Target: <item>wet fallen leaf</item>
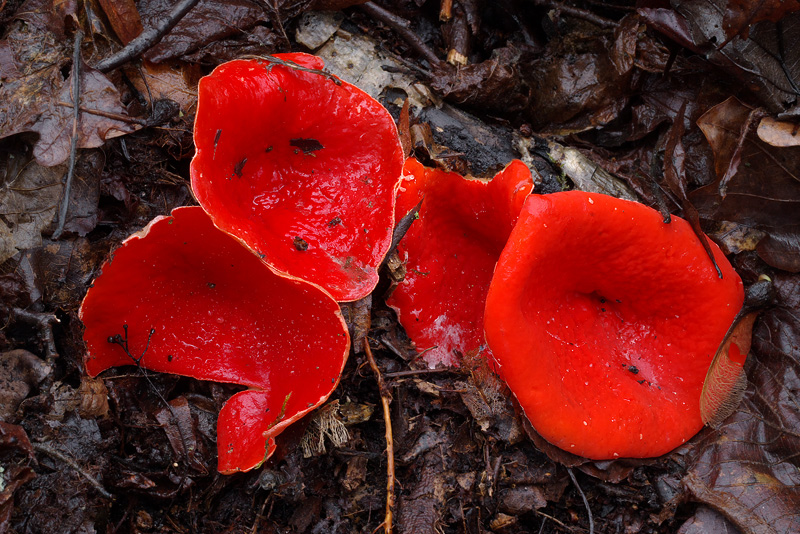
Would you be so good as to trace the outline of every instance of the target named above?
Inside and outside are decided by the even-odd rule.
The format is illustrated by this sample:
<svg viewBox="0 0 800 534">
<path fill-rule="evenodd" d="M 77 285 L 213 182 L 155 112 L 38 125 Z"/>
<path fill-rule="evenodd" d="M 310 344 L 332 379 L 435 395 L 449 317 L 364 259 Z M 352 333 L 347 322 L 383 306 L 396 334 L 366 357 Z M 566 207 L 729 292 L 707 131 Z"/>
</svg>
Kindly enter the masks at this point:
<svg viewBox="0 0 800 534">
<path fill-rule="evenodd" d="M 43 231 L 49 226 L 57 211 L 63 188 L 61 181 L 66 171 L 66 166 L 45 167 L 31 160 L 0 186 L 0 213 L 4 220 L 0 222 L 0 227 L 5 227 L 10 237 L 7 241 L 9 251 L 13 254 L 20 250 L 32 248 L 41 244 Z"/>
<path fill-rule="evenodd" d="M 631 90 L 630 83 L 631 69 L 621 76 L 618 71 L 618 64 L 626 68 L 618 53 L 614 55 L 617 65 L 607 51 L 611 46 L 607 39 L 599 35 L 580 40 L 556 40 L 551 43 L 545 53 L 528 63 L 520 66 L 524 79 L 531 88 L 530 104 L 525 113 L 534 130 L 560 135 L 579 132 L 607 124 L 614 120 L 628 103 Z"/>
<path fill-rule="evenodd" d="M 60 22 L 47 3 L 40 5 L 31 4 L 31 12 L 26 13 L 26 22 L 15 22 L 0 43 L 0 72 L 9 73 L 0 85 L 0 99 L 4 104 L 0 109 L 0 138 L 24 132 L 35 132 L 39 137 L 34 146 L 33 154 L 39 164 L 48 167 L 62 164 L 69 156 L 73 118 L 72 79 L 75 71 L 72 67 L 66 80 L 62 70 L 71 63 L 71 48 L 52 31 L 51 27 L 63 29 L 63 18 Z M 103 74 L 85 65 L 80 65 L 80 105 L 83 110 L 78 125 L 78 148 L 90 148 L 102 146 L 106 139 L 133 131 L 132 124 L 96 114 L 101 113 L 125 116 L 125 109 L 120 105 L 118 90 Z"/>
<path fill-rule="evenodd" d="M 795 226 L 778 229 L 772 229 L 767 236 L 758 243 L 756 249 L 760 257 L 770 266 L 786 271 L 794 273 L 800 272 L 800 227 Z"/>
<path fill-rule="evenodd" d="M 99 0 L 99 3 L 106 15 L 114 31 L 119 38 L 123 45 L 126 45 L 143 31 L 142 23 L 134 1 L 132 0 Z"/>
<path fill-rule="evenodd" d="M 742 80 L 747 88 L 757 95 L 771 112 L 793 115 L 800 113 L 797 97 L 797 85 L 796 80 L 800 80 L 800 49 L 787 44 L 797 42 L 800 33 L 800 13 L 790 13 L 776 22 L 772 21 L 796 7 L 789 7 L 790 2 L 770 13 L 769 8 L 774 2 L 747 3 L 746 8 L 739 2 L 730 5 L 730 13 L 720 6 L 722 0 L 678 0 L 671 3 L 675 10 L 660 8 L 641 8 L 637 11 L 651 26 L 693 51 L 705 55 L 711 61 Z M 731 38 L 743 31 L 748 33 L 747 38 Z M 751 18 L 753 23 L 743 27 L 739 25 Z M 763 13 L 756 12 L 764 7 Z"/>
<path fill-rule="evenodd" d="M 737 35 L 747 36 L 750 26 L 761 21 L 778 22 L 789 13 L 800 10 L 800 2 L 796 0 L 762 0 L 755 2 L 744 0 L 716 0 L 712 2 L 717 8 L 724 8 L 723 26 L 729 39 Z"/>
<path fill-rule="evenodd" d="M 755 133 L 757 112 L 734 98 L 730 98 L 707 112 L 698 122 L 714 151 L 717 177 L 716 181 L 691 193 L 689 197 L 704 218 L 711 220 L 726 220 L 757 227 L 779 228 L 800 225 L 800 147 L 775 147 L 761 141 Z"/>
<path fill-rule="evenodd" d="M 700 506 L 692 517 L 683 524 L 677 534 L 706 534 L 712 532 L 716 534 L 740 534 L 737 528 L 720 513 L 706 506 Z"/>
<path fill-rule="evenodd" d="M 184 56 L 227 37 L 250 32 L 258 22 L 269 22 L 272 17 L 272 5 L 283 20 L 300 12 L 312 0 L 304 0 L 297 2 L 278 1 L 262 4 L 241 0 L 227 0 L 221 1 L 201 0 L 162 40 L 146 52 L 145 58 L 154 63 L 161 63 Z M 140 16 L 145 27 L 152 27 L 167 16 L 175 3 L 169 0 L 147 0 L 138 4 Z"/>
<path fill-rule="evenodd" d="M 7 422 L 16 422 L 16 411 L 20 404 L 52 371 L 50 366 L 37 356 L 23 349 L 18 349 L 0 353 L 0 421 Z"/>
<path fill-rule="evenodd" d="M 695 460 L 683 482 L 695 499 L 719 511 L 743 533 L 784 533 L 800 530 L 800 460 L 796 453 L 800 448 L 800 437 L 796 429 L 800 427 L 800 347 L 797 340 L 800 335 L 800 278 L 796 275 L 780 275 L 775 278 L 776 306 L 764 312 L 754 329 L 753 342 L 754 363 L 748 372 L 750 384 L 740 409 L 724 422 L 718 432 L 706 431 L 697 447 Z"/>
<path fill-rule="evenodd" d="M 452 103 L 479 109 L 483 112 L 512 113 L 525 109 L 528 105 L 530 90 L 523 81 L 518 71 L 519 67 L 518 62 L 520 51 L 508 47 L 495 50 L 494 58 L 478 63 L 455 67 L 445 63 L 435 66 L 429 82 L 432 88 Z"/>
<path fill-rule="evenodd" d="M 25 430 L 20 426 L 0 422 L 0 458 L 3 467 L 0 473 L 0 519 L 0 531 L 6 532 L 9 528 L 9 522 L 14 506 L 14 495 L 18 488 L 36 477 L 32 468 L 19 461 L 20 457 L 29 459 L 33 457 L 33 450 Z"/>
</svg>

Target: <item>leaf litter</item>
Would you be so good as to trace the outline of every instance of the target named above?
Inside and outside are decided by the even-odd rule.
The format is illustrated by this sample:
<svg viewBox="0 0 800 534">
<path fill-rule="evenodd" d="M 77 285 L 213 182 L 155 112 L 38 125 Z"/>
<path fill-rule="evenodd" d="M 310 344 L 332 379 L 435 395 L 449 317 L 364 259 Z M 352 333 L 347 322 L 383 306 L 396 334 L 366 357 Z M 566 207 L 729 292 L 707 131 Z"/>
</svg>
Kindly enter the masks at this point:
<svg viewBox="0 0 800 534">
<path fill-rule="evenodd" d="M 796 113 L 796 65 L 794 3 L 677 2 L 634 12 L 582 2 L 573 10 L 520 10 L 510 5 L 479 11 L 467 0 L 454 13 L 468 31 L 440 28 L 439 7 L 413 1 L 392 6 L 440 63 L 432 64 L 392 28 L 354 7 L 339 13 L 324 47 L 344 79 L 356 74 L 397 115 L 406 96 L 412 96 L 410 130 L 428 132 L 416 155 L 444 169 L 493 174 L 513 155 L 525 155 L 540 189 L 556 190 L 600 174 L 618 189 L 678 215 L 694 206 L 707 233 L 728 223 L 752 238 L 736 242 L 734 263 L 748 286 L 765 273 L 775 284 L 775 297 L 755 322 L 744 397 L 734 414 L 669 455 L 646 461 L 588 462 L 553 448 L 536 436 L 488 373 L 425 369 L 377 290 L 370 305 L 351 306 L 354 330 L 382 343 L 375 356 L 391 390 L 398 486 L 395 525 L 399 532 L 587 532 L 590 526 L 580 490 L 587 496 L 596 532 L 697 532 L 701 525 L 741 533 L 784 532 L 800 529 L 797 431 L 800 412 L 798 258 L 796 147 L 778 147 L 756 134 L 760 116 L 784 120 Z M 277 3 L 275 9 L 253 8 L 232 27 L 233 2 L 215 5 L 209 33 L 188 24 L 150 52 L 150 59 L 177 61 L 167 70 L 146 70 L 143 77 L 127 66 L 135 91 L 116 74 L 102 75 L 82 64 L 82 107 L 116 114 L 148 114 L 153 102 L 143 95 L 177 100 L 183 113 L 133 134 L 132 123 L 82 111 L 79 147 L 102 146 L 103 159 L 81 150 L 86 187 L 69 198 L 72 226 L 62 241 L 48 240 L 61 186 L 72 126 L 69 45 L 78 11 L 49 10 L 49 4 L 30 2 L 18 10 L 0 41 L 0 89 L 10 103 L 0 115 L 3 154 L 0 288 L 0 349 L 45 354 L 40 330 L 14 314 L 16 309 L 57 314 L 55 333 L 59 357 L 52 368 L 16 363 L 0 382 L 0 393 L 17 407 L 0 421 L 0 527 L 19 532 L 128 531 L 373 532 L 386 503 L 384 423 L 372 413 L 381 399 L 362 356 L 352 356 L 334 396 L 349 439 L 332 422 L 303 422 L 261 471 L 226 478 L 215 474 L 215 414 L 238 387 L 165 375 L 150 375 L 152 385 L 135 370 L 122 369 L 90 383 L 81 373 L 82 342 L 76 307 L 106 253 L 149 219 L 191 201 L 186 183 L 195 73 L 239 54 L 286 52 L 302 13 L 307 26 L 328 16 L 308 11 L 306 3 Z M 443 50 L 457 49 L 467 58 L 467 68 L 447 63 Z M 145 28 L 159 9 L 155 2 L 138 5 Z M 350 65 L 348 42 L 365 58 Z M 101 24 L 92 40 L 114 38 Z M 303 440 L 317 450 L 304 459 Z M 177 421 L 172 417 L 160 398 L 168 399 Z M 521 426 L 534 440 L 518 439 Z M 34 106 L 20 104 L 36 93 Z"/>
</svg>

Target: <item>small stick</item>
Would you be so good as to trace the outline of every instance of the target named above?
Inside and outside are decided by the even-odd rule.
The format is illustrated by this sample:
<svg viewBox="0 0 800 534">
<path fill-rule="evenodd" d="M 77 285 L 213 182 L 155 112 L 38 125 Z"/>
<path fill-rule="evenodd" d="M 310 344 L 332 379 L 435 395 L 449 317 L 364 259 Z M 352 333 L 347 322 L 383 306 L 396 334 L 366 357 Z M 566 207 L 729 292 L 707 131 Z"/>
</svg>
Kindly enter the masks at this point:
<svg viewBox="0 0 800 534">
<path fill-rule="evenodd" d="M 413 48 L 430 63 L 434 67 L 441 66 L 444 64 L 429 47 L 411 30 L 409 21 L 403 18 L 398 16 L 370 1 L 368 1 L 358 7 L 373 18 L 387 25 L 403 37 L 408 43 Z"/>
<path fill-rule="evenodd" d="M 567 5 L 561 2 L 550 0 L 536 0 L 535 4 L 547 6 L 573 17 L 582 19 L 592 23 L 603 28 L 617 28 L 617 23 L 612 20 L 602 17 L 590 11 L 583 9 Z"/>
<path fill-rule="evenodd" d="M 440 6 L 439 19 L 440 21 L 445 22 L 449 21 L 452 17 L 453 0 L 441 0 Z"/>
<path fill-rule="evenodd" d="M 61 236 L 63 232 L 66 220 L 75 168 L 77 155 L 78 132 L 78 128 L 80 116 L 81 66 L 81 60 L 80 47 L 83 37 L 83 32 L 77 29 L 74 38 L 72 73 L 73 82 L 72 90 L 73 123 L 70 150 L 69 165 L 66 177 L 61 206 L 59 211 L 57 227 L 52 236 L 53 240 L 58 240 Z"/>
<path fill-rule="evenodd" d="M 167 17 L 162 20 L 153 27 L 146 30 L 127 44 L 123 49 L 96 64 L 94 68 L 104 73 L 108 72 L 140 56 L 156 44 L 197 4 L 199 0 L 180 0 L 174 7 Z"/>
<path fill-rule="evenodd" d="M 436 368 L 432 369 L 428 369 L 410 370 L 401 371 L 390 373 L 385 373 L 383 378 L 399 378 L 413 376 L 433 374 L 448 373 L 458 373 L 454 369 L 448 368 Z"/>
<path fill-rule="evenodd" d="M 41 338 L 44 342 L 45 358 L 46 363 L 52 367 L 55 363 L 55 359 L 59 356 L 56 348 L 55 337 L 53 331 L 53 326 L 61 321 L 53 314 L 33 312 L 25 310 L 21 308 L 13 308 L 13 315 L 17 318 L 33 325 L 38 326 Z M 48 376 L 45 383 L 48 387 L 52 377 Z"/>
<path fill-rule="evenodd" d="M 412 223 L 418 218 L 419 213 L 424 197 L 412 208 L 406 213 L 398 223 L 393 232 L 392 239 L 389 250 L 390 252 L 394 250 L 410 228 Z"/>
<path fill-rule="evenodd" d="M 283 59 L 269 55 L 252 55 L 249 54 L 240 56 L 239 59 L 253 59 L 263 61 L 270 64 L 267 69 L 271 69 L 273 65 L 279 65 L 293 70 L 315 74 L 322 76 L 331 81 L 335 84 L 340 86 L 342 82 L 339 78 L 332 74 L 323 70 L 315 69 L 302 66 L 288 59 Z"/>
<path fill-rule="evenodd" d="M 150 329 L 146 345 L 140 356 L 136 357 L 130 352 L 128 338 L 128 325 L 123 323 L 124 336 L 119 334 L 111 336 L 107 339 L 108 343 L 119 345 L 125 353 L 134 363 L 153 391 L 163 403 L 169 412 L 176 426 L 183 448 L 183 455 L 186 462 L 190 459 L 188 457 L 190 449 L 188 445 L 187 440 L 177 415 L 172 406 L 160 392 L 151 379 L 141 362 L 149 348 L 152 337 L 155 333 L 155 328 Z"/>
<path fill-rule="evenodd" d="M 44 454 L 61 461 L 76 471 L 82 476 L 104 497 L 110 500 L 114 500 L 114 495 L 110 493 L 90 474 L 86 471 L 72 458 L 64 454 L 41 443 L 34 443 L 32 445 L 33 449 Z"/>
<path fill-rule="evenodd" d="M 122 122 L 131 123 L 143 126 L 148 126 L 149 124 L 146 120 L 106 111 L 88 108 L 81 106 L 79 107 L 80 112 L 103 117 Z M 72 107 L 71 103 L 58 101 L 57 105 L 65 107 Z"/>
<path fill-rule="evenodd" d="M 594 534 L 594 524 L 593 517 L 588 501 L 577 480 L 571 467 L 566 469 L 571 479 L 582 499 L 585 507 L 587 511 L 589 524 L 589 534 Z"/>
<path fill-rule="evenodd" d="M 394 489 L 395 479 L 394 450 L 392 428 L 390 413 L 390 408 L 391 396 L 387 389 L 383 378 L 372 353 L 367 337 L 364 340 L 364 350 L 370 366 L 375 374 L 380 393 L 386 430 L 385 432 L 387 445 L 387 497 L 385 518 L 382 524 L 375 529 L 376 531 L 383 527 L 385 534 L 392 534 L 393 530 L 393 511 L 395 500 L 395 493 Z"/>
</svg>

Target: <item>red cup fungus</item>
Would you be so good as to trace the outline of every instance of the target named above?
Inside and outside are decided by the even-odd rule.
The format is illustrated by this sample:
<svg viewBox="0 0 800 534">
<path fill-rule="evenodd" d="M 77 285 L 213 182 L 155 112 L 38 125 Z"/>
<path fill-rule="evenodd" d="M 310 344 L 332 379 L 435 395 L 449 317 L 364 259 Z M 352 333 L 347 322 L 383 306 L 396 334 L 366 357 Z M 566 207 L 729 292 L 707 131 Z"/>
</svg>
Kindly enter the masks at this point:
<svg viewBox="0 0 800 534">
<path fill-rule="evenodd" d="M 144 230 L 128 238 L 105 264 L 83 302 L 79 314 L 85 326 L 86 370 L 92 377 L 113 366 L 138 364 L 148 369 L 207 380 L 239 384 L 252 388 L 235 394 L 222 409 L 218 419 L 218 467 L 221 473 L 250 470 L 263 462 L 275 449 L 274 437 L 290 424 L 322 403 L 335 388 L 349 352 L 349 337 L 337 303 L 325 292 L 310 284 L 277 275 L 233 238 L 217 229 L 200 207 L 175 208 L 171 216 L 155 218 Z"/>
<path fill-rule="evenodd" d="M 327 290 L 338 301 L 353 301 L 368 295 L 378 282 L 377 269 L 390 247 L 394 218 L 394 201 L 402 170 L 403 154 L 393 117 L 376 101 L 357 87 L 317 71 L 323 67 L 323 60 L 307 54 L 295 53 L 274 56 L 285 63 L 294 63 L 299 69 L 275 63 L 274 59 L 235 60 L 221 65 L 200 81 L 194 137 L 197 152 L 191 164 L 191 183 L 196 198 L 220 229 L 236 237 L 261 256 L 267 264 L 279 272 L 317 284 Z"/>
<path fill-rule="evenodd" d="M 412 157 L 407 160 L 404 169 L 407 179 L 402 182 L 397 204 L 397 215 L 402 216 L 422 200 L 418 220 L 414 222 L 398 246 L 399 257 L 406 261 L 406 277 L 386 302 L 397 311 L 400 322 L 416 345 L 428 366 L 460 364 L 456 353 L 486 353 L 483 331 L 483 315 L 486 297 L 495 264 L 509 236 L 525 199 L 534 187 L 530 172 L 521 161 L 515 160 L 490 181 L 464 178 L 460 174 L 425 167 Z"/>
<path fill-rule="evenodd" d="M 709 366 L 743 301 L 742 281 L 719 249 L 712 244 L 713 254 L 724 276 L 721 280 L 688 223 L 676 217 L 666 225 L 659 213 L 643 205 L 598 194 L 576 191 L 529 197 L 497 265 L 486 302 L 485 336 L 508 384 L 536 431 L 559 448 L 592 459 L 661 456 L 688 440 L 701 429 L 700 396 Z"/>
</svg>

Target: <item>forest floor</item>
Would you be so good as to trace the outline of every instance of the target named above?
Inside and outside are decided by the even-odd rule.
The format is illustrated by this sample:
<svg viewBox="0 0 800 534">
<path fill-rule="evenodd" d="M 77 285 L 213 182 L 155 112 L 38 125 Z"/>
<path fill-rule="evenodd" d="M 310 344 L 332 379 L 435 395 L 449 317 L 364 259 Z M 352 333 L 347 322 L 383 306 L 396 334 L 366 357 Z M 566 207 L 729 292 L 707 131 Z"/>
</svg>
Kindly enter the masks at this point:
<svg viewBox="0 0 800 534">
<path fill-rule="evenodd" d="M 366 331 L 391 400 L 395 490 L 393 531 L 404 533 L 800 533 L 800 141 L 800 46 L 800 9 L 791 2 L 680 1 L 547 1 L 407 0 L 351 6 L 349 0 L 200 0 L 163 40 L 115 65 L 105 61 L 140 32 L 168 18 L 174 3 L 161 0 L 107 0 L 99 1 L 0 0 L 0 487 L 0 533 L 370 533 L 386 526 L 387 446 L 380 388 L 358 342 L 328 403 L 279 435 L 277 452 L 261 468 L 229 476 L 217 472 L 216 421 L 220 408 L 240 387 L 124 367 L 87 377 L 80 305 L 102 263 L 125 238 L 176 207 L 195 204 L 189 181 L 198 80 L 219 64 L 236 58 L 303 50 L 324 57 L 327 70 L 378 98 L 399 122 L 409 101 L 407 142 L 424 164 L 487 178 L 517 157 L 533 170 L 537 194 L 574 188 L 636 198 L 643 203 L 693 221 L 723 249 L 747 288 L 767 276 L 773 288 L 753 328 L 745 394 L 733 415 L 668 454 L 655 459 L 591 461 L 560 451 L 537 436 L 500 380 L 469 357 L 459 368 L 427 368 L 384 300 L 391 278 L 387 271 L 370 299 L 345 307 L 353 332 Z M 330 417 L 347 432 L 331 440 Z M 73 108 L 76 75 L 79 79 L 80 113 Z"/>
</svg>

